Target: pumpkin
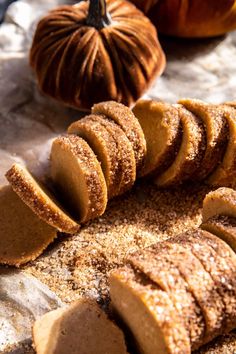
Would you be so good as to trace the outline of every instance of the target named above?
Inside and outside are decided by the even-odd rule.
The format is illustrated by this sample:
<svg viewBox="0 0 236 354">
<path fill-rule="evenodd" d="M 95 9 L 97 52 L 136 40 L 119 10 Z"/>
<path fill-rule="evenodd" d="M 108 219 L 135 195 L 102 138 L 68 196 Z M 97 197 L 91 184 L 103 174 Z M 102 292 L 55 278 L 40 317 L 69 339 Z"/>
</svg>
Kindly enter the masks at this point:
<svg viewBox="0 0 236 354">
<path fill-rule="evenodd" d="M 236 29 L 236 0 L 154 0 L 133 0 L 131 1 L 146 13 L 157 27 L 160 33 L 181 37 L 211 37 L 221 35 L 229 31 Z"/>
<path fill-rule="evenodd" d="M 108 1 L 106 6 L 106 0 L 92 0 L 87 2 L 83 1 L 71 6 L 61 6 L 51 11 L 38 24 L 34 37 L 30 53 L 30 62 L 37 75 L 39 88 L 44 93 L 68 105 L 82 109 L 90 109 L 94 103 L 107 100 L 114 100 L 129 105 L 136 101 L 147 89 L 155 77 L 163 72 L 165 65 L 165 56 L 158 41 L 156 29 L 145 15 L 132 4 L 127 1 L 119 0 Z"/>
</svg>

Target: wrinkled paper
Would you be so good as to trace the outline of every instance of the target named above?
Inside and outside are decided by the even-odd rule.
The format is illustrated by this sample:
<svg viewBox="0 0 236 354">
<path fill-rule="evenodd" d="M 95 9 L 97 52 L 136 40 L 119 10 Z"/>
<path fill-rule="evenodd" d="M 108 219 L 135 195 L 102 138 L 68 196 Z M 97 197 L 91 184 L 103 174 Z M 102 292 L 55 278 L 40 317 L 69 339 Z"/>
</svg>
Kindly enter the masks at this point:
<svg viewBox="0 0 236 354">
<path fill-rule="evenodd" d="M 48 288 L 32 276 L 26 274 L 19 270 L 15 270 L 11 268 L 0 267 L 0 353 L 11 353 L 11 346 L 17 344 L 26 344 L 31 341 L 31 327 L 36 318 L 51 310 L 63 305 L 59 298 L 54 295 Z"/>
<path fill-rule="evenodd" d="M 65 107 L 51 99 L 39 94 L 34 77 L 28 63 L 28 52 L 35 27 L 40 16 L 48 10 L 61 3 L 70 3 L 74 1 L 40 0 L 19 0 L 9 7 L 4 23 L 0 28 L 0 185 L 7 184 L 4 174 L 14 161 L 26 163 L 35 174 L 42 175 L 46 173 L 48 166 L 48 159 L 52 138 L 63 132 L 72 121 L 81 116 L 79 112 Z M 236 32 L 229 35 L 209 40 L 195 41 L 160 38 L 167 56 L 167 67 L 163 76 L 157 79 L 153 86 L 145 96 L 175 103 L 180 97 L 193 97 L 216 103 L 236 99 Z M 1 267 L 0 272 L 0 353 L 23 353 L 23 350 L 10 351 L 5 349 L 7 345 L 27 342 L 31 336 L 31 326 L 34 319 L 41 314 L 62 304 L 44 285 L 35 279 L 17 270 Z"/>
</svg>

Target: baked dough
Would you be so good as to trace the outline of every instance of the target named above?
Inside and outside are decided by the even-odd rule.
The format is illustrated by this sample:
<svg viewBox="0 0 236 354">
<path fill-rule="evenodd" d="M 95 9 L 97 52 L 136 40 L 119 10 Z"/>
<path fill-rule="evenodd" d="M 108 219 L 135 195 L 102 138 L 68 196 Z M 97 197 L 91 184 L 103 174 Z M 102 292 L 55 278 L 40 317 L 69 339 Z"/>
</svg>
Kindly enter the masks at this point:
<svg viewBox="0 0 236 354">
<path fill-rule="evenodd" d="M 168 104 L 156 101 L 140 100 L 133 109 L 134 114 L 138 119 L 143 130 L 147 145 L 147 152 L 143 167 L 138 175 L 145 176 L 149 174 L 158 175 L 166 170 L 173 162 L 181 144 L 181 127 L 179 114 L 176 108 Z"/>
<path fill-rule="evenodd" d="M 147 354 L 157 354 L 155 353 L 170 354 L 191 353 L 189 338 L 183 323 L 170 298 L 168 293 L 164 291 L 154 283 L 147 280 L 130 268 L 126 267 L 112 272 L 110 279 L 110 292 L 112 304 L 116 311 L 131 331 L 137 343 L 140 353 Z"/>
<path fill-rule="evenodd" d="M 106 315 L 93 300 L 81 299 L 72 304 L 68 307 L 55 310 L 47 313 L 40 318 L 34 323 L 33 330 L 33 338 L 34 344 L 37 354 L 106 354 L 128 354 L 123 333 Z"/>
<path fill-rule="evenodd" d="M 8 185 L 0 187 L 0 263 L 10 265 L 19 266 L 38 257 L 57 236 L 57 230 L 40 219 L 19 197 L 13 190 L 11 186 Z"/>
<path fill-rule="evenodd" d="M 178 110 L 182 128 L 182 139 L 179 151 L 178 151 L 174 161 L 168 169 L 163 173 L 154 179 L 155 184 L 161 187 L 166 187 L 182 183 L 186 180 L 194 176 L 195 171 L 199 168 L 201 160 L 203 156 L 205 148 L 205 137 L 204 128 L 199 118 L 192 113 L 187 110 L 181 105 L 172 105 Z"/>
<path fill-rule="evenodd" d="M 220 238 L 228 244 L 233 250 L 236 254 L 236 218 L 234 218 L 222 215 L 216 215 L 209 219 L 205 222 L 201 224 L 201 228 L 215 235 Z"/>
<path fill-rule="evenodd" d="M 203 212 L 202 210 L 203 223 L 207 221 L 209 219 L 216 215 L 222 215 L 234 217 L 236 218 L 236 191 L 232 189 L 224 187 L 221 187 L 216 190 L 211 192 L 207 194 L 203 202 Z"/>
<path fill-rule="evenodd" d="M 193 178 L 194 181 L 200 181 L 204 179 L 216 168 L 219 163 L 221 163 L 228 139 L 227 140 L 228 132 L 227 123 L 223 113 L 218 107 L 208 104 L 196 99 L 182 99 L 178 102 L 201 119 L 205 127 L 206 135 L 206 148 L 205 153 L 198 171 L 195 171 Z"/>
<path fill-rule="evenodd" d="M 78 135 L 86 141 L 90 146 L 94 152 L 98 159 L 101 165 L 103 171 L 107 186 L 108 194 L 109 199 L 119 194 L 118 186 L 120 181 L 119 180 L 120 173 L 118 163 L 118 150 L 116 141 L 113 137 L 103 125 L 101 122 L 102 116 L 100 118 L 96 115 L 90 115 L 82 119 L 71 124 L 68 130 L 68 134 L 74 134 Z"/>
<path fill-rule="evenodd" d="M 143 164 L 144 159 L 146 154 L 146 142 L 143 131 L 137 119 L 129 108 L 122 104 L 114 101 L 108 101 L 106 102 L 102 102 L 95 104 L 92 108 L 92 113 L 97 114 L 104 114 L 109 118 L 113 120 L 120 126 L 125 133 L 132 145 L 135 157 L 136 165 L 136 169 L 138 173 Z"/>
<path fill-rule="evenodd" d="M 97 115 L 97 118 L 102 125 L 106 128 L 116 142 L 117 146 L 117 158 L 118 168 L 117 173 L 118 171 L 117 178 L 117 191 L 116 195 L 120 195 L 131 189 L 136 179 L 136 167 L 135 156 L 133 148 L 131 143 L 124 132 L 118 124 L 106 117 L 101 115 Z"/>
<path fill-rule="evenodd" d="M 215 284 L 215 289 L 212 289 L 212 294 L 216 291 L 220 296 L 222 303 L 222 310 L 221 315 L 218 316 L 219 322 L 218 333 L 221 334 L 223 328 L 226 333 L 232 330 L 236 325 L 236 270 L 235 265 L 236 255 L 232 256 L 229 252 L 228 245 L 222 242 L 221 247 L 221 252 L 219 252 L 218 241 L 216 236 L 208 235 L 208 232 L 198 229 L 193 232 L 189 232 L 172 239 L 172 242 L 179 242 L 191 251 L 199 260 L 202 264 L 204 268 L 211 276 Z M 211 242 L 209 242 L 209 237 L 211 238 Z M 216 331 L 215 336 L 218 335 Z"/>
<path fill-rule="evenodd" d="M 150 279 L 150 281 L 156 283 L 160 288 L 168 293 L 177 311 L 183 320 L 185 328 L 189 335 L 192 351 L 202 346 L 205 329 L 205 324 L 201 309 L 192 294 L 188 289 L 188 285 L 181 275 L 177 266 L 170 260 L 168 255 L 162 254 L 160 258 L 158 254 L 152 253 L 144 250 L 134 254 L 133 256 L 128 257 L 128 262 L 135 270 L 140 272 Z"/>
<path fill-rule="evenodd" d="M 56 138 L 53 142 L 51 152 L 51 173 L 52 179 L 56 187 L 63 197 L 65 204 L 70 208 L 71 212 L 79 222 L 84 223 L 103 214 L 106 208 L 107 202 L 107 189 L 105 179 L 100 165 L 94 153 L 85 140 L 75 135 L 70 134 Z"/>
<path fill-rule="evenodd" d="M 217 106 L 224 114 L 226 120 L 228 125 L 229 133 L 229 138 L 226 150 L 223 157 L 222 161 L 216 169 L 209 177 L 207 182 L 211 185 L 215 186 L 236 187 L 236 110 L 230 107 L 224 106 Z"/>
<path fill-rule="evenodd" d="M 23 201 L 26 204 L 31 208 L 36 215 L 48 224 L 60 231 L 68 233 L 76 233 L 80 229 L 80 225 L 73 220 L 64 210 L 52 194 L 30 174 L 28 170 L 24 167 L 18 164 L 13 164 L 13 166 L 7 171 L 6 176 L 13 189 L 19 196 Z"/>
<path fill-rule="evenodd" d="M 180 244 L 173 239 L 174 242 L 166 241 L 161 244 L 156 244 L 147 249 L 161 257 L 163 253 L 177 266 L 182 276 L 188 285 L 188 289 L 193 295 L 201 309 L 205 322 L 205 332 L 203 340 L 203 343 L 206 343 L 215 337 L 219 331 L 219 326 L 222 321 L 222 313 L 223 307 L 222 300 L 216 289 L 214 282 L 211 276 L 204 268 L 202 264 L 199 260 L 188 248 L 181 244 Z"/>
</svg>

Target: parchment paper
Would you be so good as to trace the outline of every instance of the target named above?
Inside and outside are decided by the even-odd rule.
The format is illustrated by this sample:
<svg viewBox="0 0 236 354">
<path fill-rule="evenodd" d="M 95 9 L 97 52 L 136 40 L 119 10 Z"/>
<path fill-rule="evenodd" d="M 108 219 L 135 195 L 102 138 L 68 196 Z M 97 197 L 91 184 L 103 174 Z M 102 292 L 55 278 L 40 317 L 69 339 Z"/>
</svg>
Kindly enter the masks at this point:
<svg viewBox="0 0 236 354">
<path fill-rule="evenodd" d="M 33 31 L 40 16 L 50 8 L 67 1 L 51 0 L 23 0 L 12 4 L 8 10 L 5 22 L 0 28 L 0 185 L 7 183 L 4 174 L 14 161 L 26 163 L 36 174 L 41 175 L 47 171 L 51 139 L 65 130 L 69 123 L 82 115 L 77 111 L 66 108 L 54 101 L 39 94 L 34 78 L 28 64 L 28 51 L 31 41 Z M 156 81 L 145 97 L 157 98 L 170 102 L 175 102 L 182 97 L 193 97 L 216 103 L 236 99 L 236 32 L 229 35 L 211 40 L 197 41 L 160 38 L 167 55 L 168 64 L 164 75 Z M 23 272 L 10 269 L 0 268 L 0 353 L 25 353 L 24 349 L 13 351 L 4 348 L 10 343 L 27 342 L 30 336 L 30 327 L 33 319 L 42 313 L 61 304 L 59 300 L 36 280 L 27 276 Z M 228 351 L 223 342 L 222 353 L 235 353 L 236 351 Z M 214 347 L 210 347 L 208 353 L 214 353 Z"/>
</svg>

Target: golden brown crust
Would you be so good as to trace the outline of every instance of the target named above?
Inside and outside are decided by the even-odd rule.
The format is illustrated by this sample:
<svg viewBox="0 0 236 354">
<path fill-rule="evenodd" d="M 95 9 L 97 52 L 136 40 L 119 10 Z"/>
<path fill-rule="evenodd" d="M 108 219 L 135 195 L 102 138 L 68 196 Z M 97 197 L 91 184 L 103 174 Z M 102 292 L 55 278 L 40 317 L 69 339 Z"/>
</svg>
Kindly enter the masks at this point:
<svg viewBox="0 0 236 354">
<path fill-rule="evenodd" d="M 63 196 L 64 201 L 76 216 L 80 222 L 86 222 L 104 213 L 107 203 L 107 189 L 105 179 L 100 165 L 94 153 L 87 143 L 80 137 L 71 134 L 56 138 L 53 143 L 51 153 L 51 173 L 53 181 L 58 190 Z"/>
<path fill-rule="evenodd" d="M 179 151 L 178 151 L 174 161 L 169 168 L 156 178 L 154 180 L 155 184 L 156 184 L 160 187 L 165 187 L 174 185 L 182 183 L 186 180 L 190 178 L 195 175 L 195 171 L 198 169 L 205 150 L 205 134 L 203 126 L 201 122 L 198 117 L 193 114 L 182 106 L 183 105 L 172 105 L 178 110 L 182 129 L 182 139 Z"/>
<path fill-rule="evenodd" d="M 223 307 L 222 308 L 222 320 L 220 332 L 224 331 L 226 333 L 233 329 L 236 324 L 236 267 L 235 269 L 236 255 L 229 252 L 228 245 L 222 243 L 220 247 L 218 247 L 219 244 L 217 238 L 202 230 L 194 230 L 196 231 L 183 234 L 171 240 L 171 241 L 180 243 L 190 250 L 201 262 L 205 270 L 209 273 L 215 284 L 215 288 L 222 300 Z M 222 250 L 219 252 L 219 248 Z"/>
<path fill-rule="evenodd" d="M 206 135 L 206 147 L 205 154 L 203 158 L 200 166 L 198 170 L 194 174 L 193 180 L 195 181 L 199 180 L 200 181 L 208 177 L 211 172 L 215 169 L 222 160 L 228 140 L 228 131 L 227 122 L 221 109 L 213 105 L 207 104 L 199 100 L 193 99 L 182 99 L 178 102 L 181 104 L 194 114 L 201 119 L 205 127 Z"/>
<path fill-rule="evenodd" d="M 89 115 L 82 119 L 71 124 L 67 131 L 70 134 L 74 134 L 78 135 L 84 139 L 90 146 L 93 150 L 97 157 L 101 165 L 106 181 L 108 192 L 108 198 L 111 198 L 119 194 L 118 187 L 118 173 L 120 176 L 120 172 L 118 170 L 118 155 L 117 146 L 116 142 L 111 133 L 105 128 L 101 122 L 101 118 L 96 115 Z"/>
<path fill-rule="evenodd" d="M 205 222 L 201 224 L 201 228 L 215 235 L 220 238 L 224 241 L 236 252 L 236 218 L 234 218 L 222 215 L 216 215 L 209 219 Z"/>
<path fill-rule="evenodd" d="M 204 319 L 201 312 L 201 308 L 200 308 L 192 294 L 188 289 L 188 285 L 180 273 L 179 270 L 174 263 L 172 263 L 168 256 L 162 254 L 160 258 L 158 254 L 150 253 L 143 251 L 130 256 L 127 260 L 129 264 L 131 264 L 134 269 L 144 274 L 153 282 L 154 282 L 164 291 L 168 293 L 176 309 L 183 321 L 187 332 L 190 338 L 191 347 L 192 351 L 202 346 L 205 329 Z"/>
<path fill-rule="evenodd" d="M 217 186 L 222 186 L 236 188 L 236 177 L 235 179 L 236 173 L 236 111 L 234 108 L 220 105 L 222 106 L 217 106 L 217 109 L 220 109 L 223 113 L 228 125 L 229 135 L 228 143 L 222 161 L 213 173 L 209 177 L 207 181 L 210 185 Z"/>
<path fill-rule="evenodd" d="M 155 284 L 145 280 L 142 276 L 136 273 L 131 269 L 127 267 L 112 272 L 110 279 L 110 289 L 112 304 L 115 309 L 131 330 L 135 338 L 141 352 L 151 354 L 160 353 L 165 354 L 190 353 L 190 343 L 188 335 L 182 321 L 175 308 L 168 294 Z"/>
<path fill-rule="evenodd" d="M 57 230 L 40 219 L 18 196 L 9 185 L 7 185 L 0 188 L 0 263 L 15 266 L 19 266 L 38 257 L 57 236 Z"/>
<path fill-rule="evenodd" d="M 203 202 L 203 210 L 202 212 L 203 222 L 207 221 L 207 220 L 216 215 L 224 215 L 234 217 L 236 217 L 236 191 L 232 189 L 224 187 L 222 187 L 207 194 Z"/>
<path fill-rule="evenodd" d="M 39 23 L 36 29 L 30 53 L 30 62 L 37 75 L 40 90 L 52 97 L 67 104 L 78 108 L 89 109 L 94 103 L 106 100 L 114 100 L 129 105 L 136 101 L 147 89 L 155 77 L 163 72 L 165 65 L 165 56 L 158 41 L 156 30 L 148 18 L 132 4 L 127 1 L 116 0 L 107 2 L 107 10 L 111 17 L 111 24 L 98 29 L 93 26 L 86 24 L 89 2 L 82 1 L 77 4 L 61 6 L 49 12 Z M 143 31 L 139 30 L 141 25 Z"/>
<path fill-rule="evenodd" d="M 107 130 L 112 136 L 115 141 L 117 145 L 117 161 L 118 165 L 116 165 L 117 169 L 116 179 L 117 187 L 117 191 L 116 195 L 120 195 L 131 189 L 136 179 L 136 167 L 134 151 L 130 142 L 123 130 L 112 120 L 103 115 L 97 115 L 97 119 L 99 119 L 99 121 Z"/>
<path fill-rule="evenodd" d="M 96 353 L 101 354 L 107 353 L 112 354 L 127 354 L 127 351 L 123 332 L 113 323 L 99 307 L 95 301 L 84 298 L 76 301 L 67 307 L 48 312 L 40 318 L 35 321 L 33 328 L 33 339 L 37 354 L 57 354 L 61 353 L 72 354 L 81 353 L 92 354 Z"/>
<path fill-rule="evenodd" d="M 80 229 L 80 225 L 78 224 L 65 212 L 63 210 L 59 204 L 46 188 L 40 184 L 38 182 L 29 172 L 26 168 L 15 163 L 6 173 L 6 177 L 13 189 L 19 196 L 32 210 L 36 215 L 48 224 L 60 231 L 68 233 L 75 233 Z"/>
<path fill-rule="evenodd" d="M 133 148 L 135 157 L 136 165 L 136 171 L 138 172 L 141 168 L 143 164 L 145 158 L 146 152 L 146 142 L 143 131 L 137 119 L 134 115 L 132 111 L 127 107 L 122 104 L 112 101 L 102 102 L 95 104 L 92 108 L 92 112 L 96 114 L 104 114 L 109 118 L 115 121 L 122 129 L 131 143 Z"/>
<path fill-rule="evenodd" d="M 195 255 L 183 246 L 184 245 L 173 242 L 166 241 L 163 243 L 154 245 L 147 249 L 151 252 L 157 253 L 161 256 L 162 253 L 166 254 L 177 267 L 188 285 L 188 289 L 193 295 L 201 309 L 205 320 L 206 328 L 203 343 L 205 343 L 211 340 L 221 332 L 222 332 L 222 328 L 223 304 L 215 286 L 214 282 L 209 274 Z"/>
<path fill-rule="evenodd" d="M 173 163 L 176 154 L 179 149 L 181 142 L 181 134 L 182 136 L 179 113 L 176 108 L 168 104 L 156 101 L 140 100 L 133 109 L 134 114 L 138 119 L 143 130 L 147 145 L 147 152 L 143 167 L 139 174 L 141 176 L 145 176 L 150 174 L 154 175 L 158 175 L 164 171 Z"/>
</svg>

